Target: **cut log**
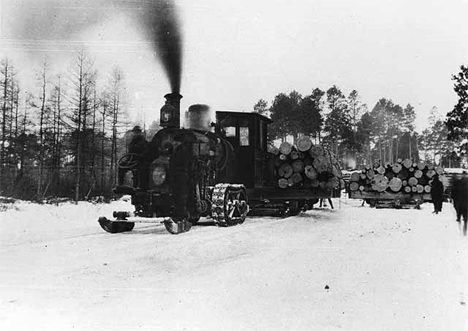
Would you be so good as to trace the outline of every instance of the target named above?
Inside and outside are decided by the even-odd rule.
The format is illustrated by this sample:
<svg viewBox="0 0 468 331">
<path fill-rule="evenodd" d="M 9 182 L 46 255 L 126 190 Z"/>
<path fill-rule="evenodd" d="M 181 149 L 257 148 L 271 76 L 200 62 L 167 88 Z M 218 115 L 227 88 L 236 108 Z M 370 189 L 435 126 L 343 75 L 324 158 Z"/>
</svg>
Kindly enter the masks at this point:
<svg viewBox="0 0 468 331">
<path fill-rule="evenodd" d="M 297 184 L 303 181 L 303 178 L 301 174 L 296 172 L 297 173 L 294 173 L 291 177 L 292 180 L 294 184 Z"/>
<path fill-rule="evenodd" d="M 312 165 L 307 165 L 309 166 L 305 166 L 304 171 L 306 177 L 312 180 L 316 179 L 318 175 L 318 174 L 316 170 Z"/>
<path fill-rule="evenodd" d="M 434 165 L 432 163 L 428 163 L 427 165 L 427 169 L 429 170 L 433 170 L 434 169 Z"/>
<path fill-rule="evenodd" d="M 360 173 L 358 172 L 353 172 L 352 174 L 351 172 L 350 178 L 350 182 L 355 182 L 359 181 L 360 177 Z"/>
<path fill-rule="evenodd" d="M 399 192 L 402 187 L 402 183 L 401 179 L 397 177 L 393 177 L 389 182 L 388 187 L 394 192 Z"/>
<path fill-rule="evenodd" d="M 381 192 L 385 191 L 388 186 L 388 178 L 381 174 L 376 174 L 371 182 L 372 186 L 372 189 L 376 191 Z"/>
<path fill-rule="evenodd" d="M 294 172 L 297 173 L 302 173 L 304 171 L 305 167 L 304 162 L 302 160 L 298 159 L 294 161 L 293 160 L 292 167 Z"/>
<path fill-rule="evenodd" d="M 383 166 L 379 166 L 376 170 L 377 173 L 383 175 L 385 174 L 385 168 Z"/>
<path fill-rule="evenodd" d="M 402 184 L 403 186 L 407 186 L 408 184 L 407 180 L 402 180 Z"/>
<path fill-rule="evenodd" d="M 405 186 L 404 189 L 405 193 L 411 193 L 412 191 L 412 187 L 410 186 Z"/>
<path fill-rule="evenodd" d="M 410 177 L 408 180 L 408 185 L 413 187 L 417 185 L 418 184 L 418 180 L 414 177 Z"/>
<path fill-rule="evenodd" d="M 331 171 L 331 164 L 329 158 L 326 158 L 328 157 L 321 155 L 323 156 L 318 156 L 314 158 L 313 165 L 318 173 L 329 172 Z"/>
<path fill-rule="evenodd" d="M 413 166 L 411 165 L 413 164 L 411 160 L 409 159 L 405 159 L 402 163 L 403 167 L 407 168 L 407 169 Z"/>
<path fill-rule="evenodd" d="M 412 185 L 411 190 L 413 193 L 417 193 L 418 191 L 418 190 L 417 186 L 413 186 Z"/>
<path fill-rule="evenodd" d="M 430 179 L 434 177 L 436 173 L 437 172 L 433 169 L 429 169 L 426 173 L 426 177 Z"/>
<path fill-rule="evenodd" d="M 291 152 L 293 148 L 293 147 L 290 143 L 286 142 L 282 142 L 279 148 L 280 152 L 285 155 L 289 155 Z"/>
<path fill-rule="evenodd" d="M 425 169 L 426 167 L 426 163 L 423 161 L 419 161 L 417 164 L 417 169 L 421 170 L 421 171 Z"/>
<path fill-rule="evenodd" d="M 359 186 L 359 191 L 364 191 L 365 189 L 366 188 L 362 185 Z"/>
<path fill-rule="evenodd" d="M 297 144 L 297 149 L 302 152 L 306 152 L 311 148 L 313 144 L 309 136 L 301 136 L 297 141 L 296 146 Z"/>
<path fill-rule="evenodd" d="M 423 175 L 423 174 L 422 170 L 418 169 L 419 170 L 415 170 L 414 175 L 415 178 L 420 179 Z"/>
<path fill-rule="evenodd" d="M 283 166 L 282 164 L 278 170 L 278 175 L 281 177 L 288 178 L 293 174 L 293 170 L 292 166 L 288 163 L 284 163 Z"/>
<path fill-rule="evenodd" d="M 357 191 L 359 188 L 359 183 L 357 182 L 351 182 L 349 185 L 350 190 L 353 191 Z"/>
<path fill-rule="evenodd" d="M 299 158 L 299 154 L 298 152 L 293 150 L 294 151 L 291 151 L 290 155 L 289 155 L 292 160 L 295 160 Z"/>
<path fill-rule="evenodd" d="M 311 147 L 309 151 L 310 155 L 314 158 L 319 157 L 317 156 L 322 156 L 324 152 L 323 147 L 319 145 L 315 145 Z"/>
<path fill-rule="evenodd" d="M 366 174 L 360 174 L 360 178 L 361 180 L 365 180 L 367 178 Z"/>
<path fill-rule="evenodd" d="M 282 154 L 282 152 L 279 156 L 280 160 L 285 161 L 289 158 L 288 157 L 286 154 Z"/>
<path fill-rule="evenodd" d="M 424 191 L 424 186 L 419 184 L 415 187 L 417 188 L 417 193 L 423 193 Z"/>
<path fill-rule="evenodd" d="M 424 192 L 426 193 L 430 193 L 431 191 L 431 186 L 429 185 L 425 185 L 424 188 Z"/>
<path fill-rule="evenodd" d="M 393 164 L 392 167 L 392 171 L 396 174 L 397 174 L 401 171 L 402 167 L 403 166 L 399 163 L 395 163 L 397 164 Z"/>
<path fill-rule="evenodd" d="M 288 179 L 284 178 L 280 178 L 279 180 L 278 178 L 278 186 L 283 189 L 287 188 L 288 186 Z"/>
</svg>

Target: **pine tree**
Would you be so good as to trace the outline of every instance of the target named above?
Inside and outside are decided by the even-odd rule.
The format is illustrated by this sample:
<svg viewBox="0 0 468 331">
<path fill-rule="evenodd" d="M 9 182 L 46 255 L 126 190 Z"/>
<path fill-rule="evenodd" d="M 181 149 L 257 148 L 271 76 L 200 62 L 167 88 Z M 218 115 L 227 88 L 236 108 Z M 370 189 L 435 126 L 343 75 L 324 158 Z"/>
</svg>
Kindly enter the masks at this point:
<svg viewBox="0 0 468 331">
<path fill-rule="evenodd" d="M 452 76 L 452 80 L 455 80 L 454 90 L 458 96 L 458 101 L 453 110 L 448 113 L 445 122 L 448 129 L 448 138 L 449 140 L 462 143 L 461 147 L 463 147 L 465 151 L 465 155 L 468 154 L 468 142 L 464 139 L 468 138 L 468 66 L 461 65 L 459 74 Z"/>
</svg>

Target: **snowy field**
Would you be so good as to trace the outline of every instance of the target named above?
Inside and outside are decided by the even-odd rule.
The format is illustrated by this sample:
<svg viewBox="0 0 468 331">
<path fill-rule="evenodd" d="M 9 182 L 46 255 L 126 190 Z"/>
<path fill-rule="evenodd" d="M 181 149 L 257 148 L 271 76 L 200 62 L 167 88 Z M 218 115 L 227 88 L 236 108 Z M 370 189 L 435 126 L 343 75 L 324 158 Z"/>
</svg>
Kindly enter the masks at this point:
<svg viewBox="0 0 468 331">
<path fill-rule="evenodd" d="M 0 213 L 0 330 L 90 330 L 95 331 L 118 330 L 343 330 L 468 330 L 468 237 L 461 236 L 452 206 L 445 202 L 442 214 L 432 214 L 432 204 L 424 204 L 421 210 L 374 209 L 361 205 L 361 200 L 334 199 L 335 209 L 317 209 L 287 219 L 251 217 L 242 225 L 230 228 L 217 228 L 213 226 L 195 226 L 190 232 L 176 236 L 168 234 L 161 225 L 137 224 L 132 233 L 110 234 L 103 231 L 97 222 L 98 216 L 110 216 L 112 211 L 129 209 L 128 202 L 95 205 L 88 203 L 52 205 L 35 205 L 19 201 Z"/>
</svg>

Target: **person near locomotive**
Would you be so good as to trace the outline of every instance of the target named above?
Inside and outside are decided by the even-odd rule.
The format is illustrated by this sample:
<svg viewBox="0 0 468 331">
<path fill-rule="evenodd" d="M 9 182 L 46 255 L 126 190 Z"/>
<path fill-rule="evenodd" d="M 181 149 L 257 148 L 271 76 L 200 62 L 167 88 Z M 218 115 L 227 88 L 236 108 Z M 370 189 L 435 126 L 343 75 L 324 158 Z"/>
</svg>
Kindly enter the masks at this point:
<svg viewBox="0 0 468 331">
<path fill-rule="evenodd" d="M 455 207 L 457 217 L 455 221 L 460 222 L 462 217 L 464 224 L 463 228 L 463 232 L 466 236 L 467 229 L 468 215 L 468 178 L 465 174 L 463 177 L 454 178 L 451 195 L 451 200 L 452 198 L 454 209 Z"/>
<path fill-rule="evenodd" d="M 189 203 L 192 179 L 191 171 L 192 167 L 192 145 L 189 136 L 186 135 L 174 136 L 173 152 L 170 161 L 170 180 L 172 184 L 173 192 L 173 203 L 174 209 L 172 218 L 175 223 L 188 220 L 189 214 L 187 207 Z"/>
<path fill-rule="evenodd" d="M 442 207 L 443 197 L 444 188 L 443 184 L 439 179 L 438 175 L 435 175 L 433 180 L 431 184 L 431 196 L 434 207 L 434 209 L 433 213 L 437 214 L 442 211 Z"/>
<path fill-rule="evenodd" d="M 145 191 L 148 187 L 148 180 L 150 160 L 147 159 L 149 144 L 142 132 L 140 126 L 135 126 L 133 129 L 127 132 L 127 140 L 129 141 L 127 146 L 128 150 L 128 153 L 135 155 L 135 162 L 137 162 L 138 171 L 133 173 L 135 177 L 134 179 L 137 187 Z M 118 174 L 118 181 L 119 185 L 123 185 L 125 175 L 130 169 L 126 168 L 124 163 L 124 167 L 119 167 Z"/>
</svg>

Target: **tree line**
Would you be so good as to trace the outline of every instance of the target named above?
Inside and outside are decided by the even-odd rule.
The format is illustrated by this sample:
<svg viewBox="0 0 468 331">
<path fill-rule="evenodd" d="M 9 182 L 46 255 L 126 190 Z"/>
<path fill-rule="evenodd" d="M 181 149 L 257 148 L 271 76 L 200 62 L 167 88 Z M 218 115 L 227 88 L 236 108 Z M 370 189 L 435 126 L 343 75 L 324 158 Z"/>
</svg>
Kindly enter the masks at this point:
<svg viewBox="0 0 468 331">
<path fill-rule="evenodd" d="M 334 85 L 325 91 L 315 87 L 309 95 L 303 96 L 296 91 L 276 95 L 270 105 L 264 99 L 260 99 L 253 107 L 254 111 L 270 117 L 273 121 L 270 127 L 269 138 L 270 142 L 292 139 L 293 142 L 303 135 L 311 137 L 315 143 L 321 144 L 333 152 L 338 158 L 344 169 L 353 169 L 373 164 L 374 161 L 379 160 L 384 163 L 394 163 L 398 159 L 410 159 L 416 162 L 422 160 L 446 167 L 460 167 L 467 151 L 457 139 L 449 139 L 450 128 L 440 115 L 436 106 L 431 109 L 428 128 L 419 133 L 415 129 L 415 109 L 410 103 L 403 107 L 384 97 L 377 101 L 371 110 L 362 102 L 358 91 L 352 90 L 347 96 L 338 86 Z"/>
<path fill-rule="evenodd" d="M 116 172 L 118 158 L 125 146 L 121 133 L 128 128 L 129 123 L 125 108 L 125 80 L 122 70 L 118 67 L 114 67 L 105 80 L 101 78 L 92 58 L 85 49 L 75 52 L 69 62 L 69 68 L 64 73 L 56 73 L 46 58 L 36 70 L 36 79 L 34 91 L 23 90 L 18 77 L 18 71 L 10 59 L 4 57 L 0 62 L 0 102 L 1 108 L 0 125 L 0 195 L 32 200 L 42 201 L 51 197 L 66 197 L 77 201 L 98 196 L 110 197 L 116 181 Z"/>
</svg>

